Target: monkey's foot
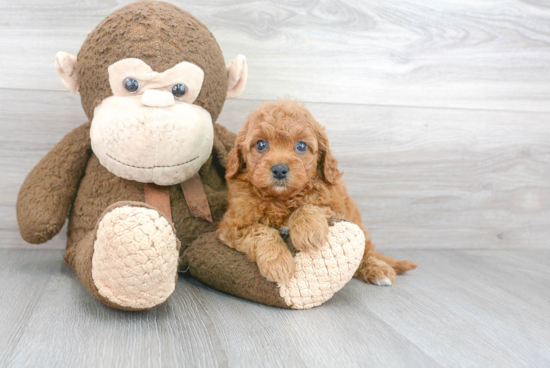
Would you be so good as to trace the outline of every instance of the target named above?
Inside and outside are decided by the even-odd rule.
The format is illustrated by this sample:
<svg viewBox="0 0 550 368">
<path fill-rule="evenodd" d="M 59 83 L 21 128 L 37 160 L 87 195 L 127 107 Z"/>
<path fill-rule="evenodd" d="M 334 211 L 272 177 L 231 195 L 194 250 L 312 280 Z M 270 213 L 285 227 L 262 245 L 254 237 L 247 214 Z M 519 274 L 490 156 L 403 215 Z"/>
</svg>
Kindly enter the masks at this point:
<svg viewBox="0 0 550 368">
<path fill-rule="evenodd" d="M 151 208 L 126 205 L 115 208 L 105 214 L 99 223 L 93 248 L 91 275 L 95 287 L 100 296 L 105 299 L 106 304 L 120 309 L 131 310 L 140 310 L 149 309 L 163 303 L 174 291 L 177 278 L 178 256 L 179 258 L 178 243 L 174 229 L 170 222 L 156 210 Z"/>
<path fill-rule="evenodd" d="M 345 221 L 340 221 L 329 227 L 328 240 L 318 253 L 299 252 L 294 258 L 296 266 L 296 271 L 293 277 L 289 281 L 279 285 L 280 295 L 291 309 L 308 309 L 320 305 L 329 299 L 351 279 L 359 266 L 365 249 L 365 237 L 363 231 L 355 224 Z"/>
</svg>

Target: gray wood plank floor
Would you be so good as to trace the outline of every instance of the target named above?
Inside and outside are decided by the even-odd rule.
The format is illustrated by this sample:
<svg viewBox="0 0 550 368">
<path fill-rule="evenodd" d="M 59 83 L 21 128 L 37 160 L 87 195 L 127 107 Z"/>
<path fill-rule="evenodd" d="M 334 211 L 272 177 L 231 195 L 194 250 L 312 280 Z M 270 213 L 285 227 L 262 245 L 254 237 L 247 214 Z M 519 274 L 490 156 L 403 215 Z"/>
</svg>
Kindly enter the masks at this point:
<svg viewBox="0 0 550 368">
<path fill-rule="evenodd" d="M 174 294 L 163 306 L 147 312 L 130 313 L 113 310 L 100 304 L 85 291 L 70 268 L 64 264 L 59 250 L 28 250 L 2 249 L 0 256 L 0 366 L 79 367 L 240 367 L 244 366 L 289 367 L 389 367 L 474 366 L 487 367 L 550 366 L 550 287 L 547 281 L 550 277 L 550 250 L 406 250 L 392 251 L 396 256 L 413 259 L 422 265 L 415 272 L 399 277 L 395 287 L 376 287 L 354 279 L 327 304 L 308 311 L 292 311 L 263 306 L 217 292 L 190 278 L 180 277 Z"/>
</svg>

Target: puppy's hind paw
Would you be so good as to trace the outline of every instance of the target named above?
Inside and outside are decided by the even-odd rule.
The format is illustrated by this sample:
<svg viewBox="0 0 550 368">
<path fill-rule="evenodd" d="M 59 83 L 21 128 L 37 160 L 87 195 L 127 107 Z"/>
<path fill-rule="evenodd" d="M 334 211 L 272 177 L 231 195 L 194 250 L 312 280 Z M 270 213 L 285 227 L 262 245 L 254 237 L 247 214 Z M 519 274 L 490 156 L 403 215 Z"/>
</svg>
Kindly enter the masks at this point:
<svg viewBox="0 0 550 368">
<path fill-rule="evenodd" d="M 396 277 L 396 273 L 394 269 L 389 265 L 385 262 L 376 258 L 371 256 L 366 259 L 366 262 L 362 263 L 359 269 L 356 273 L 355 276 L 369 283 L 380 286 L 393 286 L 395 282 Z"/>
<path fill-rule="evenodd" d="M 385 277 L 381 279 L 372 279 L 373 284 L 375 284 L 379 286 L 392 286 L 393 284 L 391 280 L 389 278 Z"/>
</svg>

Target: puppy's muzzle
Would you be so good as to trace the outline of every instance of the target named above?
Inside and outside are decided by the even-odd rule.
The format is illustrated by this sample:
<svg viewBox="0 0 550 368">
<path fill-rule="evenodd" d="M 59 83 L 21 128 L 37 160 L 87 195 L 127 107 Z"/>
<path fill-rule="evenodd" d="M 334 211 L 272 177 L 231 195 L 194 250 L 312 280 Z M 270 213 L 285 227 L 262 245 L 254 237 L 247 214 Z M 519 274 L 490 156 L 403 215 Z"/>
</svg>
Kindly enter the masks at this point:
<svg viewBox="0 0 550 368">
<path fill-rule="evenodd" d="M 289 169 L 287 165 L 279 164 L 277 164 L 272 166 L 271 170 L 274 178 L 278 180 L 282 180 L 286 179 Z"/>
</svg>

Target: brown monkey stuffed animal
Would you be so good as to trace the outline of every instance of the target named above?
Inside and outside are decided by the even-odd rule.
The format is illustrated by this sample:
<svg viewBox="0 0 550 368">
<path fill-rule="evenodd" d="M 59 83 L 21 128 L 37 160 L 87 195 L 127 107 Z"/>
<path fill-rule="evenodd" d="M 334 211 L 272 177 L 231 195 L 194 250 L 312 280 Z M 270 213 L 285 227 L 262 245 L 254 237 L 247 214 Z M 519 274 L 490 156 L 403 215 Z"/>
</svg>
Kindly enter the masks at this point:
<svg viewBox="0 0 550 368">
<path fill-rule="evenodd" d="M 168 3 L 153 1 L 140 1 L 126 6 L 109 15 L 88 35 L 77 57 L 64 53 L 56 54 L 56 68 L 64 85 L 73 93 L 80 93 L 82 104 L 89 121 L 66 135 L 31 171 L 20 189 L 17 205 L 17 217 L 22 238 L 31 243 L 43 243 L 55 236 L 69 217 L 68 238 L 64 259 L 75 271 L 82 284 L 96 299 L 114 308 L 125 310 L 146 310 L 164 303 L 175 289 L 178 269 L 189 269 L 193 276 L 217 289 L 257 302 L 288 308 L 306 308 L 326 301 L 351 278 L 361 257 L 349 244 L 360 241 L 361 233 L 350 224 L 327 246 L 336 248 L 335 256 L 322 259 L 328 264 L 297 259 L 297 267 L 303 264 L 309 284 L 296 279 L 289 285 L 278 285 L 263 278 L 255 265 L 241 254 L 221 244 L 215 237 L 216 226 L 227 208 L 227 189 L 224 177 L 228 153 L 234 145 L 235 135 L 215 123 L 226 98 L 237 97 L 245 87 L 247 75 L 246 59 L 241 55 L 226 66 L 219 45 L 206 27 L 190 14 Z M 322 283 L 322 277 L 328 270 L 337 276 L 338 283 Z M 315 282 L 318 294 L 314 304 L 307 298 Z M 336 260 L 346 267 L 333 267 Z"/>
</svg>

